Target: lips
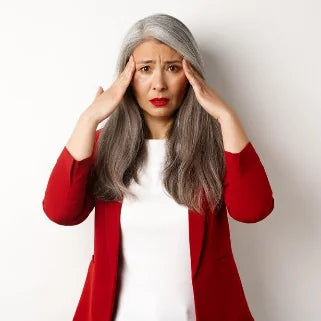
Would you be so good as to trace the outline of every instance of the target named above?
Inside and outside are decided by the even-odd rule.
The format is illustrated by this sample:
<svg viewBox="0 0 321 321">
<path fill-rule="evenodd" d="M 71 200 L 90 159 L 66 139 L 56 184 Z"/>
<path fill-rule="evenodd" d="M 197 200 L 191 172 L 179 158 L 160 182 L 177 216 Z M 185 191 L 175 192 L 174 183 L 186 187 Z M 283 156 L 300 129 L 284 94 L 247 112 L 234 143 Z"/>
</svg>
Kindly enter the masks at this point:
<svg viewBox="0 0 321 321">
<path fill-rule="evenodd" d="M 159 107 L 163 106 L 167 104 L 169 100 L 168 98 L 154 98 L 149 101 L 154 105 L 154 106 Z"/>
<path fill-rule="evenodd" d="M 170 100 L 167 98 L 154 98 L 149 101 L 156 102 L 167 102 Z"/>
</svg>

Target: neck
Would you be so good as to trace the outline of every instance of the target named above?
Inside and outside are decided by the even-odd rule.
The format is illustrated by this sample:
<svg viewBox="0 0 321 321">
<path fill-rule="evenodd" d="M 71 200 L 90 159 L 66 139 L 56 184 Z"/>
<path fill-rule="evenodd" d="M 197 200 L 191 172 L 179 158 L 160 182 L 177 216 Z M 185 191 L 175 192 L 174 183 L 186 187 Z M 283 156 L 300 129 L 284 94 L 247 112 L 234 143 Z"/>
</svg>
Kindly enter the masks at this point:
<svg viewBox="0 0 321 321">
<path fill-rule="evenodd" d="M 146 139 L 166 139 L 168 130 L 170 129 L 173 123 L 173 118 L 165 117 L 152 117 L 149 115 L 145 115 L 145 119 L 147 126 L 149 130 L 149 137 Z"/>
</svg>

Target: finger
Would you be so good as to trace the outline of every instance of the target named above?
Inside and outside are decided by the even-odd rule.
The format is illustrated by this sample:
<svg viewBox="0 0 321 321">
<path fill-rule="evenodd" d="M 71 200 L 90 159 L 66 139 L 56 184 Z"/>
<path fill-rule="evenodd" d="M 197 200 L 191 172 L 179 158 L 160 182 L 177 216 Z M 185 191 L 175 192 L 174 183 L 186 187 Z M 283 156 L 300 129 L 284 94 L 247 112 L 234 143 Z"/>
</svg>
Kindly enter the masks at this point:
<svg viewBox="0 0 321 321">
<path fill-rule="evenodd" d="M 193 87 L 197 86 L 198 84 L 198 82 L 193 72 L 189 66 L 188 65 L 187 61 L 184 58 L 184 65 L 183 63 L 184 69 L 186 76 Z"/>
<path fill-rule="evenodd" d="M 130 55 L 129 60 L 127 62 L 125 67 L 123 71 L 125 72 L 125 71 L 129 69 L 130 71 L 134 66 L 135 65 L 133 55 Z"/>
<path fill-rule="evenodd" d="M 130 57 L 121 73 L 120 74 L 119 76 L 122 77 L 127 75 L 131 70 L 133 66 L 133 61 L 132 63 L 133 59 L 131 55 Z"/>
<path fill-rule="evenodd" d="M 185 73 L 188 78 L 193 78 L 194 76 L 194 74 L 192 70 L 188 61 L 184 59 L 183 60 L 183 65 Z"/>
<path fill-rule="evenodd" d="M 193 66 L 188 62 L 184 59 L 185 61 L 185 72 L 186 76 L 191 84 L 193 88 L 193 89 L 197 91 L 202 89 L 204 81 L 202 77 L 201 77 Z"/>
<path fill-rule="evenodd" d="M 200 75 L 198 71 L 194 68 L 194 66 L 189 63 L 191 62 L 188 62 L 188 61 L 184 59 L 186 68 L 190 73 L 190 74 L 196 78 L 197 78 L 197 80 L 201 81 L 203 79 Z"/>
<path fill-rule="evenodd" d="M 134 60 L 134 59 L 133 55 L 131 55 L 129 60 L 128 62 L 128 66 L 127 66 L 129 71 L 128 72 L 131 77 L 133 71 L 135 70 L 136 64 Z"/>
<path fill-rule="evenodd" d="M 99 86 L 97 91 L 95 97 L 96 98 L 101 94 L 104 92 L 101 86 Z"/>
<path fill-rule="evenodd" d="M 135 70 L 135 64 L 133 56 L 131 55 L 129 60 L 128 61 L 126 66 L 122 73 L 121 73 L 119 78 L 120 82 L 125 83 L 123 84 L 128 84 L 128 83 L 131 79 Z"/>
</svg>

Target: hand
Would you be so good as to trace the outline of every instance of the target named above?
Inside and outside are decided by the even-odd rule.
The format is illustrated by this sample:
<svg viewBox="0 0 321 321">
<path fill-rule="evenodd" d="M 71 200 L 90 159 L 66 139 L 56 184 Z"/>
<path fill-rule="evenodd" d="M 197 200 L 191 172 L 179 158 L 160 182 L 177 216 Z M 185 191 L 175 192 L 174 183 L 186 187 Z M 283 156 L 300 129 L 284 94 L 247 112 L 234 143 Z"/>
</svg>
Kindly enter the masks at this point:
<svg viewBox="0 0 321 321">
<path fill-rule="evenodd" d="M 233 111 L 229 107 L 217 93 L 212 89 L 192 66 L 188 61 L 183 58 L 183 69 L 187 78 L 193 89 L 196 97 L 200 105 L 213 117 L 218 120 L 227 113 L 231 113 Z"/>
<path fill-rule="evenodd" d="M 84 114 L 94 118 L 97 123 L 99 123 L 108 117 L 109 117 L 119 104 L 129 85 L 134 74 L 135 69 L 135 64 L 134 57 L 131 55 L 123 71 L 119 75 L 112 85 L 108 89 L 104 91 L 102 87 L 99 87 L 94 100 L 89 107 L 85 110 Z"/>
</svg>

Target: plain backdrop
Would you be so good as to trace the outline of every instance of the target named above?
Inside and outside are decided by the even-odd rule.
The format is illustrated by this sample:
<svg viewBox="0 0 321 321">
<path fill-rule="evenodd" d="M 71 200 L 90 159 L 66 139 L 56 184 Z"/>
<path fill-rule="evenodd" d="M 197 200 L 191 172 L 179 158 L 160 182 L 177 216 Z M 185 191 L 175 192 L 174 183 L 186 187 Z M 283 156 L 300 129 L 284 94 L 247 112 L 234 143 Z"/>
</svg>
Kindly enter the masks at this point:
<svg viewBox="0 0 321 321">
<path fill-rule="evenodd" d="M 321 144 L 320 53 L 321 6 L 319 1 L 264 0 L 184 1 L 177 2 L 164 0 L 160 2 L 142 1 L 11 1 L 0 3 L 0 24 L 1 46 L 0 55 L 1 129 L 1 212 L 0 319 L 7 321 L 70 321 L 78 303 L 93 250 L 94 232 L 94 210 L 81 225 L 65 227 L 54 223 L 47 218 L 41 206 L 49 175 L 59 155 L 70 136 L 80 114 L 92 102 L 99 84 L 105 89 L 111 85 L 121 41 L 131 25 L 139 19 L 154 13 L 168 13 L 183 21 L 193 33 L 204 58 L 209 82 L 236 111 L 267 172 L 275 200 L 275 209 L 265 220 L 255 224 L 240 223 L 229 217 L 233 251 L 250 308 L 256 321 L 321 321 L 321 228 L 320 205 Z"/>
</svg>

